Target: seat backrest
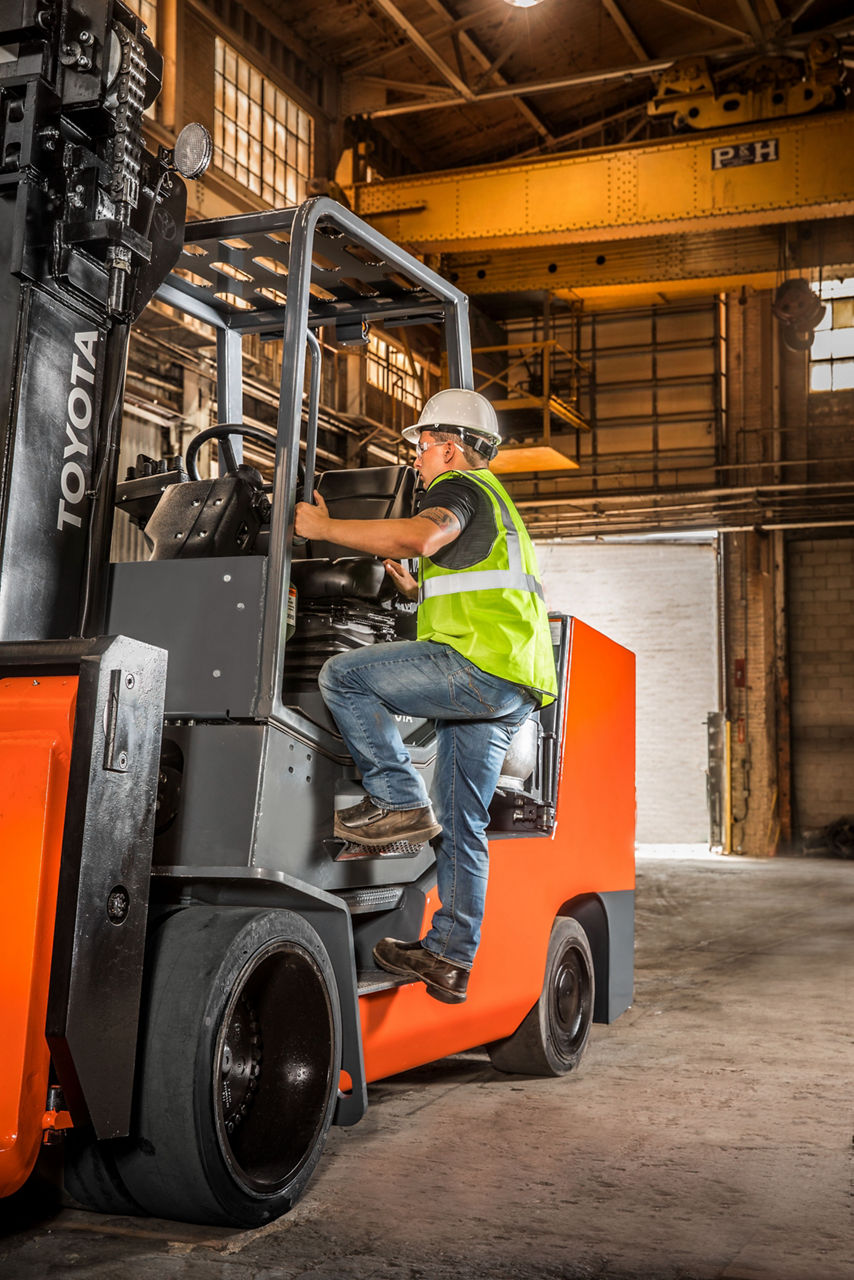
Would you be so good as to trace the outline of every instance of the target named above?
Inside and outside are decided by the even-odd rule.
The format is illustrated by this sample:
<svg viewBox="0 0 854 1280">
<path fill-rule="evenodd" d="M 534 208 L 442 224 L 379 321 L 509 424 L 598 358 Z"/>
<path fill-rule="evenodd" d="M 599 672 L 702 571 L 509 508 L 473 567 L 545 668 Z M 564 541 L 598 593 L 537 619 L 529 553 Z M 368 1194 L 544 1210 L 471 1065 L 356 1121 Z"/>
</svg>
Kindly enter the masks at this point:
<svg viewBox="0 0 854 1280">
<path fill-rule="evenodd" d="M 413 467 L 402 465 L 324 472 L 314 485 L 323 498 L 333 518 L 360 519 L 382 519 L 410 517 L 413 513 L 417 477 Z M 307 546 L 307 554 L 312 558 L 334 559 L 353 555 L 352 549 L 329 542 L 313 540 Z"/>
</svg>

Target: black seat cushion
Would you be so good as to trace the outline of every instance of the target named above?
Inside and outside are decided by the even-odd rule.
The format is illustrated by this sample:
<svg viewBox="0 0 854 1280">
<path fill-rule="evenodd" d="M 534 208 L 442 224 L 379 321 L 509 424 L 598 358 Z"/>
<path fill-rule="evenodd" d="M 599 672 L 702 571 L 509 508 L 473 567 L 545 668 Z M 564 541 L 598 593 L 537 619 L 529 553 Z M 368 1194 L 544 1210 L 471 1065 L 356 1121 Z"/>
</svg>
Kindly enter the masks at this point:
<svg viewBox="0 0 854 1280">
<path fill-rule="evenodd" d="M 291 580 L 302 600 L 330 601 L 348 598 L 376 604 L 391 598 L 397 593 L 379 558 L 354 554 L 352 548 L 319 540 L 310 540 L 305 543 L 305 558 L 292 560 Z M 330 515 L 337 519 L 375 519 L 404 518 L 413 515 L 416 480 L 416 474 L 411 466 L 395 466 L 324 472 L 318 479 L 315 486 L 327 505 Z"/>
<path fill-rule="evenodd" d="M 406 518 L 413 514 L 417 478 L 414 469 L 408 466 L 394 466 L 325 472 L 319 477 L 315 487 L 325 501 L 331 517 L 341 519 L 383 519 Z M 340 557 L 353 557 L 353 549 L 332 543 L 312 539 L 307 548 L 309 558 L 335 560 Z"/>
<path fill-rule="evenodd" d="M 315 558 L 293 561 L 291 568 L 291 583 L 297 588 L 298 598 L 305 600 L 331 600 L 347 598 L 377 603 L 395 594 L 395 587 L 387 577 L 382 561 L 375 558 L 350 556 L 331 560 L 324 558 Z"/>
</svg>

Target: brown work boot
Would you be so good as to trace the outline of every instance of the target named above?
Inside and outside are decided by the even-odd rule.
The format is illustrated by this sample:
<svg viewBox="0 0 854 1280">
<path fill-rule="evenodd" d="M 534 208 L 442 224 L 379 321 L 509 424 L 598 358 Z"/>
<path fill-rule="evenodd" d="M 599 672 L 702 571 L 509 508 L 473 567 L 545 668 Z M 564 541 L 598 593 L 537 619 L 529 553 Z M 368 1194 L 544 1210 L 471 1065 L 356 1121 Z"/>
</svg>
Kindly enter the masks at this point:
<svg viewBox="0 0 854 1280">
<path fill-rule="evenodd" d="M 464 1002 L 466 998 L 469 970 L 458 964 L 442 959 L 424 947 L 420 941 L 403 942 L 390 938 L 384 938 L 379 941 L 373 950 L 373 956 L 377 964 L 386 971 L 401 976 L 415 976 L 425 983 L 429 995 L 444 1003 L 457 1004 Z"/>
<path fill-rule="evenodd" d="M 359 845 L 379 847 L 389 844 L 403 842 L 414 844 L 422 843 L 440 834 L 442 828 L 436 819 L 431 805 L 405 810 L 390 810 L 379 807 L 367 795 L 358 805 L 336 812 L 334 819 L 334 837 Z"/>
</svg>

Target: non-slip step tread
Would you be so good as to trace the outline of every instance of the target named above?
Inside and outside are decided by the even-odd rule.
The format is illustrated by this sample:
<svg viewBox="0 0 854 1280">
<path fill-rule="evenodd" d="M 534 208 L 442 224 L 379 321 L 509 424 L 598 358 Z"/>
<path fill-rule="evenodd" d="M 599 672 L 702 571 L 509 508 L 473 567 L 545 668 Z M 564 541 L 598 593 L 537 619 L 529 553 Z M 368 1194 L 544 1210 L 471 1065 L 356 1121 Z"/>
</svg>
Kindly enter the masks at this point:
<svg viewBox="0 0 854 1280">
<path fill-rule="evenodd" d="M 418 981 L 416 977 L 397 976 L 389 973 L 385 973 L 379 970 L 372 969 L 358 972 L 358 995 L 368 994 L 378 991 L 397 987 Z"/>
</svg>

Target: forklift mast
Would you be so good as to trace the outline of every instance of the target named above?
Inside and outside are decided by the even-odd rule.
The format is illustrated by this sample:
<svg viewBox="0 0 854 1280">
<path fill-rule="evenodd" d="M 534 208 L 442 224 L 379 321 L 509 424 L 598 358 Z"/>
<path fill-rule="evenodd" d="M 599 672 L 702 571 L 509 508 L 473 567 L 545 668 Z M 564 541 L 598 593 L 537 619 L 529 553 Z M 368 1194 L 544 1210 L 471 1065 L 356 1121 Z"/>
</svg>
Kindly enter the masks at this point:
<svg viewBox="0 0 854 1280">
<path fill-rule="evenodd" d="M 155 158 L 143 145 L 141 118 L 160 90 L 162 62 L 139 19 L 118 0 L 0 0 L 0 271 L 0 637 L 1 641 L 50 639 L 99 634 L 103 625 L 105 567 L 109 548 L 129 325 L 140 313 L 181 250 L 187 192 L 162 155 Z"/>
</svg>

